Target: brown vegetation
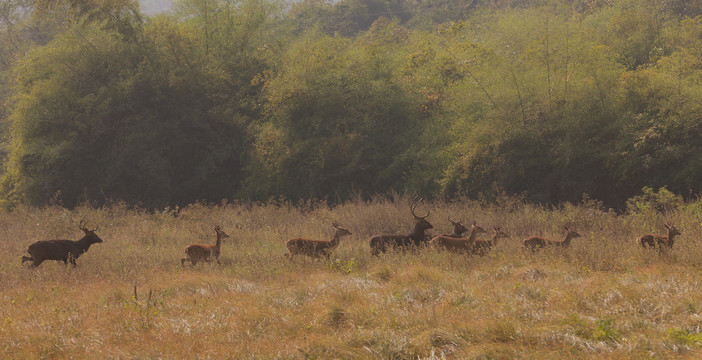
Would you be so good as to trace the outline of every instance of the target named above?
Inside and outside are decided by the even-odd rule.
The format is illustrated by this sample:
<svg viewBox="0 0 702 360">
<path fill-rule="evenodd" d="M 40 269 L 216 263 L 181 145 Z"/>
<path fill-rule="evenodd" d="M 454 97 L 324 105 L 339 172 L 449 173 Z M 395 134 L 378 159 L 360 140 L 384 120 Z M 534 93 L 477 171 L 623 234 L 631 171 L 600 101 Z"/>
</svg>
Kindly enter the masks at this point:
<svg viewBox="0 0 702 360">
<path fill-rule="evenodd" d="M 230 203 L 213 206 L 196 204 L 175 210 L 150 211 L 119 204 L 108 207 L 81 207 L 71 211 L 56 207 L 19 208 L 10 213 L 0 212 L 0 256 L 18 261 L 0 262 L 0 348 L 7 359 L 121 358 L 177 358 L 196 353 L 208 358 L 345 359 L 638 359 L 654 357 L 664 359 L 693 359 L 702 356 L 700 341 L 702 262 L 700 203 L 687 203 L 661 214 L 655 209 L 625 214 L 603 210 L 590 203 L 549 208 L 502 198 L 497 206 L 470 201 L 432 203 L 431 215 L 444 220 L 449 214 L 470 213 L 478 224 L 499 224 L 518 240 L 537 233 L 557 233 L 564 224 L 578 229 L 588 241 L 573 241 L 567 252 L 546 248 L 535 257 L 518 242 L 500 240 L 483 259 L 421 248 L 411 252 L 390 251 L 379 257 L 372 256 L 365 241 L 372 235 L 407 222 L 408 199 L 376 199 L 331 206 L 321 202 L 249 204 Z M 53 234 L 70 233 L 76 219 L 86 217 L 101 225 L 99 233 L 105 242 L 81 257 L 81 266 L 66 269 L 61 263 L 49 262 L 29 271 L 18 262 L 27 244 L 14 239 L 47 238 Z M 284 241 L 300 234 L 316 234 L 333 219 L 342 219 L 355 236 L 343 238 L 328 261 L 288 261 Z M 197 272 L 177 265 L 185 247 L 217 223 L 236 241 L 236 251 L 222 251 L 221 266 L 196 267 Z M 686 227 L 666 256 L 632 246 L 632 239 L 667 221 Z"/>
</svg>

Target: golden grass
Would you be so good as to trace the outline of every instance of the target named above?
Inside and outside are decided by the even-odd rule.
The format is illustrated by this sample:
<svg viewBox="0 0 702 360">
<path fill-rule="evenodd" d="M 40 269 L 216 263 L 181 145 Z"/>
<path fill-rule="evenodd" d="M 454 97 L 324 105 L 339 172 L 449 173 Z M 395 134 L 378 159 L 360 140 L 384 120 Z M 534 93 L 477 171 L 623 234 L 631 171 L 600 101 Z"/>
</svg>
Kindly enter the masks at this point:
<svg viewBox="0 0 702 360">
<path fill-rule="evenodd" d="M 113 358 L 390 359 L 562 359 L 699 358 L 702 354 L 702 249 L 697 241 L 700 234 L 700 216 L 694 211 L 621 215 L 584 204 L 547 209 L 514 201 L 486 207 L 472 202 L 430 204 L 434 233 L 450 232 L 449 216 L 477 222 L 482 227 L 501 226 L 513 237 L 501 240 L 487 257 L 471 257 L 425 250 L 407 254 L 391 253 L 377 258 L 370 255 L 367 239 L 377 232 L 408 232 L 412 225 L 407 199 L 398 197 L 393 200 L 355 201 L 331 208 L 316 202 L 297 207 L 286 204 L 225 204 L 217 206 L 192 205 L 182 209 L 153 212 L 116 205 L 103 209 L 20 208 L 0 216 L 0 253 L 6 261 L 0 264 L 0 352 L 9 358 Z M 50 260 L 35 269 L 19 265 L 28 244 L 39 239 L 80 237 L 77 224 L 82 217 L 90 220 L 104 240 L 78 259 L 76 268 Z M 284 257 L 286 239 L 299 237 L 330 239 L 335 219 L 355 234 L 342 240 L 331 261 Z M 194 242 L 214 243 L 216 223 L 231 236 L 222 246 L 222 263 L 180 267 L 184 246 Z M 673 221 L 683 233 L 670 254 L 662 255 L 634 247 L 634 237 L 645 232 L 661 233 L 663 221 Z M 568 250 L 546 249 L 534 255 L 521 249 L 521 238 L 538 235 L 561 239 L 563 225 L 572 226 L 581 234 Z"/>
</svg>

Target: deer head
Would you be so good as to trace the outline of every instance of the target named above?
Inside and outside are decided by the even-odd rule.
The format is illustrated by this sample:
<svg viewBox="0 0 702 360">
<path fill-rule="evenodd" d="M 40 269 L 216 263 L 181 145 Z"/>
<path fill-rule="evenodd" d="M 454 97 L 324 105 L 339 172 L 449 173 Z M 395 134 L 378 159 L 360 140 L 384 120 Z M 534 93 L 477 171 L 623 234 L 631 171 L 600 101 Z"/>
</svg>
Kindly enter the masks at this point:
<svg viewBox="0 0 702 360">
<path fill-rule="evenodd" d="M 214 229 L 219 238 L 229 238 L 229 235 L 222 231 L 219 225 L 215 225 L 217 226 L 214 226 Z"/>
<path fill-rule="evenodd" d="M 90 230 L 86 228 L 88 221 L 83 222 L 85 221 L 82 218 L 79 224 L 79 229 L 83 231 L 86 235 L 82 238 L 87 240 L 91 243 L 102 243 L 103 241 L 100 237 L 95 234 L 95 233 L 99 228 L 100 227 L 95 227 L 97 228 Z"/>
<path fill-rule="evenodd" d="M 341 236 L 352 235 L 352 233 L 347 229 L 340 226 L 337 222 L 333 222 L 332 224 L 335 229 L 337 230 L 336 234 L 340 237 Z"/>
<path fill-rule="evenodd" d="M 669 238 L 676 235 L 681 235 L 681 232 L 671 223 L 669 222 L 665 224 L 664 225 L 669 232 Z"/>
<path fill-rule="evenodd" d="M 495 238 L 507 238 L 511 236 L 500 228 L 502 227 L 494 227 L 493 225 L 493 228 L 495 232 Z"/>
<path fill-rule="evenodd" d="M 427 211 L 426 215 L 422 216 L 417 215 L 415 212 L 417 205 L 423 201 L 423 197 L 418 199 L 416 198 L 412 202 L 410 207 L 411 213 L 415 219 L 416 222 L 414 227 L 418 228 L 425 229 L 424 230 L 433 228 L 432 224 L 425 219 L 430 215 L 430 210 Z"/>
<path fill-rule="evenodd" d="M 448 220 L 453 226 L 454 227 L 453 232 L 455 235 L 459 235 L 465 232 L 469 231 L 469 229 L 468 229 L 459 222 L 454 221 L 450 218 L 452 217 L 448 217 Z"/>
</svg>

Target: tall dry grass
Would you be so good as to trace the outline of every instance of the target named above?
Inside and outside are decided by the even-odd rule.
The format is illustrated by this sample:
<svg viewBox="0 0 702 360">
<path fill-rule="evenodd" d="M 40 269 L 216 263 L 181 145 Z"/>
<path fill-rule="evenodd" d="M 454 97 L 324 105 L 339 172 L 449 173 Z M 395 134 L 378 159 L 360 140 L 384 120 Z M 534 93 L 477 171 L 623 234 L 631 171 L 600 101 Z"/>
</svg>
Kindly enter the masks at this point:
<svg viewBox="0 0 702 360">
<path fill-rule="evenodd" d="M 372 257 L 366 241 L 376 233 L 407 233 L 413 226 L 408 199 L 398 196 L 392 199 L 357 200 L 333 207 L 313 202 L 294 207 L 288 203 L 200 205 L 153 212 L 118 204 L 102 209 L 22 208 L 0 215 L 0 254 L 5 260 L 0 265 L 0 351 L 11 358 L 145 358 L 397 359 L 694 358 L 702 357 L 702 246 L 698 244 L 702 206 L 692 203 L 662 213 L 651 211 L 622 214 L 605 210 L 594 201 L 548 209 L 505 196 L 492 206 L 470 201 L 426 204 L 435 233 L 450 232 L 449 217 L 505 229 L 513 237 L 502 240 L 486 257 L 470 257 L 427 250 Z M 39 239 L 81 237 L 77 224 L 81 218 L 89 219 L 105 242 L 94 246 L 78 260 L 77 268 L 50 261 L 35 269 L 19 265 L 28 244 Z M 355 233 L 341 241 L 330 261 L 297 258 L 292 262 L 285 257 L 284 241 L 298 236 L 330 240 L 335 220 Z M 222 263 L 180 267 L 184 246 L 194 242 L 214 243 L 216 223 L 231 236 L 222 245 Z M 663 233 L 663 222 L 673 221 L 682 232 L 672 251 L 662 255 L 636 248 L 634 238 L 645 232 Z M 581 235 L 568 250 L 546 249 L 536 254 L 522 250 L 521 238 L 538 235 L 562 240 L 564 225 L 575 228 Z"/>
</svg>

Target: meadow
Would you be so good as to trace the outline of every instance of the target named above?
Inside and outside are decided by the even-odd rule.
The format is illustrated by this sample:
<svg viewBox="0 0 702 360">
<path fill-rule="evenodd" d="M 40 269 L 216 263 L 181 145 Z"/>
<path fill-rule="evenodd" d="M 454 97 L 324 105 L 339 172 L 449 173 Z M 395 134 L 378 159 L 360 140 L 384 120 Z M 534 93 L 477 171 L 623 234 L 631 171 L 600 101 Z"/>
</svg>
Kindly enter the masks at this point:
<svg viewBox="0 0 702 360">
<path fill-rule="evenodd" d="M 86 205 L 70 210 L 59 207 L 21 207 L 1 214 L 0 265 L 0 348 L 4 358 L 49 359 L 561 359 L 689 359 L 702 357 L 702 232 L 702 206 L 696 201 L 665 209 L 642 207 L 639 211 L 615 212 L 592 200 L 552 207 L 532 205 L 507 196 L 492 204 L 467 201 L 424 203 L 417 212 L 431 211 L 432 234 L 451 232 L 449 217 L 489 229 L 499 225 L 512 236 L 501 240 L 486 257 L 472 257 L 424 249 L 408 253 L 392 252 L 376 257 L 370 255 L 368 238 L 377 233 L 410 233 L 413 224 L 408 197 L 397 196 L 366 201 L 356 200 L 333 206 L 318 201 L 295 205 L 282 201 L 258 204 L 243 203 L 199 204 L 153 212 L 120 204 L 97 208 Z M 77 240 L 82 234 L 77 225 L 81 219 L 87 219 L 103 240 L 78 259 L 76 268 L 49 260 L 36 269 L 19 263 L 28 245 L 39 239 L 64 238 Z M 344 238 L 330 259 L 286 258 L 285 240 L 296 237 L 331 239 L 335 220 L 354 233 Z M 184 247 L 191 243 L 215 243 L 214 224 L 230 235 L 222 245 L 221 264 L 180 265 Z M 664 254 L 636 247 L 634 239 L 644 233 L 664 234 L 663 223 L 672 221 L 682 232 L 671 251 Z M 568 249 L 545 249 L 535 254 L 523 250 L 520 240 L 533 234 L 561 240 L 564 226 L 575 228 L 581 234 Z"/>
</svg>

